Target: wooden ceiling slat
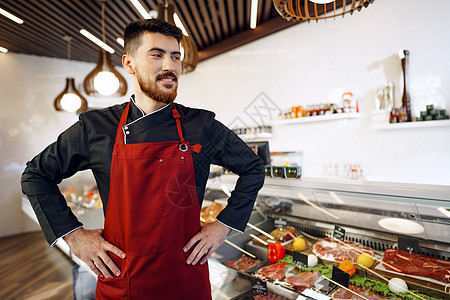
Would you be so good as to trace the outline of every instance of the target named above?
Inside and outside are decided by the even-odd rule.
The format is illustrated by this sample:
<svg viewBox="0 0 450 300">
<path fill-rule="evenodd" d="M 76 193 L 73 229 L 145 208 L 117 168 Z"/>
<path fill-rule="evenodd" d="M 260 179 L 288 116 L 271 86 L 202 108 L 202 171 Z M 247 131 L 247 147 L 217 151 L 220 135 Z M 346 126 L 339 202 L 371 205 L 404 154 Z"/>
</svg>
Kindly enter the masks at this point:
<svg viewBox="0 0 450 300">
<path fill-rule="evenodd" d="M 130 17 L 125 14 L 121 8 L 120 10 L 115 1 L 111 1 L 107 3 L 110 5 L 110 10 L 115 13 L 116 18 L 112 21 L 116 21 L 121 28 L 122 28 L 120 37 L 123 37 L 123 32 L 125 28 L 131 21 Z"/>
<path fill-rule="evenodd" d="M 118 37 L 122 36 L 121 32 L 122 32 L 125 25 L 119 19 L 110 6 L 113 1 L 108 1 L 110 2 L 105 2 L 105 29 L 106 33 L 111 35 L 114 40 Z M 101 6 L 98 11 L 95 11 L 96 8 L 83 4 L 78 6 L 78 8 L 82 10 L 83 13 L 89 17 L 88 19 L 92 19 L 93 21 L 92 23 L 94 27 L 96 26 L 101 28 Z M 77 7 L 70 3 L 71 10 L 76 11 Z"/>
<path fill-rule="evenodd" d="M 263 22 L 263 10 L 265 2 L 264 0 L 260 0 L 258 1 L 257 12 L 257 18 L 256 22 L 257 26 Z"/>
<path fill-rule="evenodd" d="M 79 30 L 82 28 L 78 28 L 78 25 L 74 23 L 69 20 L 63 18 L 58 14 L 56 13 L 47 6 L 40 6 L 39 9 L 42 12 L 40 16 L 46 18 L 49 26 L 56 26 L 61 28 L 67 32 L 70 35 L 74 37 L 80 35 Z M 92 43 L 86 39 L 82 39 L 87 41 L 84 43 L 89 46 L 93 44 Z"/>
<path fill-rule="evenodd" d="M 134 6 L 134 5 L 131 4 L 130 0 L 122 0 L 117 2 L 127 2 L 128 5 L 129 3 L 130 9 L 132 9 L 139 17 L 140 18 L 144 18 L 141 15 Z M 148 1 L 143 0 L 139 0 L 139 1 L 144 8 L 148 13 L 151 9 L 147 2 Z"/>
<path fill-rule="evenodd" d="M 119 0 L 121 1 L 110 1 L 115 5 L 120 7 L 116 9 L 118 9 L 119 10 L 127 16 L 128 16 L 129 22 L 142 18 L 142 17 L 138 11 L 135 8 L 129 1 Z"/>
<path fill-rule="evenodd" d="M 54 50 L 43 45 L 37 42 L 33 39 L 33 35 L 29 34 L 19 27 L 13 32 L 9 32 L 2 29 L 2 38 L 10 44 L 11 50 L 19 47 L 23 49 L 19 53 L 30 54 L 39 53 L 40 56 L 54 56 Z M 1 23 L 0 28 L 2 28 Z"/>
<path fill-rule="evenodd" d="M 58 12 L 61 12 L 60 17 L 66 17 L 71 20 L 75 27 L 79 29 L 83 28 L 87 30 L 101 40 L 102 40 L 101 19 L 101 6 L 97 5 L 95 1 L 88 1 L 89 8 L 87 8 L 80 4 L 79 9 L 83 12 L 87 12 L 88 9 L 92 10 L 91 11 L 88 16 L 81 13 L 75 13 L 76 8 L 71 7 L 68 5 L 62 5 L 57 1 L 54 6 L 59 8 Z M 115 38 L 110 38 L 106 29 L 105 31 L 107 39 L 106 43 L 116 51 L 112 54 L 112 58 L 122 56 L 123 49 L 119 48 L 121 46 L 115 42 Z"/>
<path fill-rule="evenodd" d="M 30 17 L 26 17 L 27 21 L 23 24 L 25 27 L 30 26 L 27 24 L 35 24 L 36 22 L 48 24 L 45 27 L 53 29 L 48 33 L 52 35 L 51 36 L 56 38 L 57 42 L 59 42 L 63 35 L 68 34 L 73 37 L 79 35 L 79 31 L 74 31 L 71 27 L 67 28 L 59 22 L 56 21 L 54 17 L 50 17 L 50 15 L 45 13 L 45 8 L 38 9 L 28 1 L 20 4 L 21 9 L 26 8 L 24 9 L 30 13 Z M 79 43 L 72 43 L 74 50 L 78 47 Z M 91 49 L 87 47 L 80 47 L 85 51 L 91 51 Z M 33 28 L 32 36 L 35 38 L 36 36 L 35 29 Z M 59 36 L 55 36 L 55 32 L 61 33 Z M 20 8 L 16 8 L 11 11 L 17 11 Z M 66 53 L 65 55 L 60 58 L 66 58 Z M 53 23 L 54 24 L 49 24 L 45 22 Z"/>
<path fill-rule="evenodd" d="M 178 11 L 182 13 L 179 14 L 180 19 L 182 19 L 183 24 L 188 26 L 188 31 L 190 35 L 191 39 L 193 39 L 197 45 L 198 49 L 202 49 L 204 47 L 204 43 L 202 40 L 198 31 L 195 23 L 191 16 L 187 7 L 185 3 L 185 1 L 178 1 L 174 3 L 177 8 L 178 6 Z"/>
<path fill-rule="evenodd" d="M 146 3 L 148 8 L 151 10 L 157 10 L 158 2 L 159 1 L 147 0 L 145 1 L 141 1 Z"/>
<path fill-rule="evenodd" d="M 228 13 L 229 29 L 229 33 L 230 35 L 234 35 L 236 32 L 236 19 L 235 14 L 236 16 L 235 8 L 235 4 L 236 0 L 233 0 L 228 2 Z"/>
<path fill-rule="evenodd" d="M 191 8 L 190 10 L 195 20 L 197 26 L 205 45 L 207 46 L 211 44 L 210 40 L 209 40 L 208 36 L 204 27 L 204 23 L 199 13 L 196 5 L 196 1 L 192 0 L 188 0 L 189 7 Z"/>
<path fill-rule="evenodd" d="M 263 0 L 264 6 L 264 10 L 261 22 L 262 23 L 266 21 L 270 18 L 270 13 L 273 7 L 273 3 L 272 0 L 265 0 L 264 2 Z"/>
<path fill-rule="evenodd" d="M 93 43 L 79 33 L 80 28 L 84 28 L 101 39 L 101 3 L 97 0 L 0 0 L 0 5 L 25 20 L 25 24 L 19 25 L 4 18 L 0 18 L 0 41 L 11 46 L 9 51 L 67 59 L 67 43 L 61 38 L 67 34 L 72 36 L 72 59 L 90 62 L 97 62 L 98 46 Z M 271 0 L 259 0 L 258 12 L 257 29 L 249 30 L 251 0 L 168 0 L 175 4 L 175 10 L 185 26 L 191 38 L 197 44 L 201 60 L 216 55 L 265 35 L 283 29 L 275 22 L 286 23 L 285 27 L 293 25 L 280 17 L 274 8 Z M 121 55 L 124 48 L 116 42 L 116 38 L 122 36 L 124 27 L 131 21 L 142 18 L 129 0 L 108 0 L 106 4 L 106 41 L 116 51 L 112 56 L 112 60 L 115 65 L 121 65 Z M 157 4 L 166 0 L 140 0 L 146 10 L 157 9 Z M 276 24 L 274 28 L 267 26 Z"/>
<path fill-rule="evenodd" d="M 216 40 L 216 35 L 212 26 L 211 21 L 212 18 L 210 16 L 205 3 L 204 0 L 197 0 L 197 2 L 200 8 L 201 15 L 204 21 L 209 37 L 212 42 L 215 42 Z"/>
<path fill-rule="evenodd" d="M 97 62 L 98 51 L 99 47 L 82 35 L 79 31 L 82 28 L 84 28 L 101 39 L 101 6 L 96 4 L 95 2 L 86 2 L 93 7 L 90 8 L 94 11 L 98 11 L 99 21 L 98 25 L 92 20 L 80 20 L 80 18 L 68 18 L 73 14 L 67 12 L 66 8 L 58 9 L 58 2 L 55 7 L 50 6 L 53 10 L 48 9 L 49 8 L 45 6 L 42 8 L 47 9 L 47 13 L 53 19 L 58 19 L 57 25 L 61 25 L 65 28 L 69 28 L 75 30 L 74 34 L 70 34 L 74 39 L 71 45 L 77 45 L 77 44 L 84 45 L 86 50 L 82 53 L 76 52 L 76 46 L 72 51 L 73 60 L 81 60 L 93 62 Z M 113 43 L 107 39 L 107 43 L 116 51 L 111 57 L 113 64 L 121 66 L 121 54 L 124 49 L 119 49 L 120 45 Z M 65 25 L 70 21 L 70 27 Z M 89 26 L 84 26 L 88 23 Z M 78 11 L 78 8 L 74 8 Z"/>
<path fill-rule="evenodd" d="M 227 14 L 226 12 L 225 5 L 223 0 L 219 0 L 218 2 L 219 6 L 219 11 L 221 22 L 222 27 L 224 35 L 224 37 L 228 37 L 229 35 L 229 28 L 227 20 L 228 20 Z"/>
<path fill-rule="evenodd" d="M 45 31 L 46 28 L 43 26 L 38 22 L 36 22 L 34 18 L 30 18 L 26 15 L 25 14 L 25 18 L 27 18 L 27 21 L 20 25 L 19 24 L 15 25 L 14 30 L 17 35 L 16 29 L 30 36 L 34 38 L 32 39 L 41 38 L 45 41 L 52 44 L 53 45 L 55 45 L 52 40 L 54 40 L 54 38 L 55 32 L 50 33 Z M 9 7 L 6 3 L 3 7 L 10 10 L 10 11 L 14 11 L 18 8 L 10 6 Z M 33 31 L 35 31 L 32 35 L 28 34 L 29 28 L 33 28 Z M 8 31 L 10 30 L 5 30 L 1 32 L 3 36 L 3 33 Z M 5 20 L 3 17 L 1 20 L 0 18 L 0 22 L 1 24 L 3 20 Z M 39 34 L 37 31 L 36 33 L 36 29 L 39 29 Z M 7 25 L 7 23 L 4 24 Z M 43 44 L 45 43 L 40 43 Z"/>
<path fill-rule="evenodd" d="M 85 18 L 79 20 L 81 26 L 85 23 L 85 19 L 91 21 L 89 26 L 100 28 L 100 34 L 99 38 L 102 39 L 101 30 L 101 7 L 95 6 L 91 6 L 91 2 L 82 3 L 78 7 L 73 5 L 70 1 L 67 5 L 73 11 L 77 11 L 77 7 Z M 105 9 L 105 33 L 108 45 L 111 45 L 115 50 L 116 43 L 115 39 L 123 35 L 119 32 L 124 31 L 123 30 L 115 19 L 117 19 L 117 16 L 112 14 L 112 10 L 108 5 L 113 2 L 109 1 L 111 2 L 106 2 Z"/>
<path fill-rule="evenodd" d="M 203 61 L 207 59 L 215 56 L 222 53 L 238 47 L 281 30 L 301 23 L 288 22 L 281 17 L 279 18 L 274 18 L 258 26 L 253 30 L 248 29 L 229 38 L 221 42 L 215 44 L 199 52 L 199 61 Z"/>
<path fill-rule="evenodd" d="M 215 41 L 220 41 L 222 38 L 222 32 L 217 15 L 217 9 L 214 0 L 208 0 L 209 11 L 211 16 L 214 27 L 215 33 L 215 37 L 216 37 Z"/>
<path fill-rule="evenodd" d="M 40 40 L 39 44 L 45 45 L 45 49 L 52 49 L 51 51 L 44 55 L 48 55 L 52 57 L 67 59 L 67 42 L 62 38 L 66 33 L 55 27 L 51 35 L 42 25 L 34 19 L 30 19 L 26 24 L 28 26 L 33 26 L 34 33 L 29 33 L 25 27 L 25 31 L 18 34 L 17 30 L 13 33 L 15 37 L 21 37 L 25 36 L 28 40 Z M 79 47 L 79 43 L 72 43 L 71 48 L 75 51 L 84 51 L 87 50 L 83 47 Z M 2 30 L 2 36 L 6 36 L 7 29 Z M 20 44 L 17 45 L 20 46 Z"/>
<path fill-rule="evenodd" d="M 78 10 L 76 12 L 72 9 L 66 4 L 59 1 L 51 0 L 46 1 L 52 1 L 52 5 L 50 7 L 54 10 L 52 16 L 57 15 L 66 22 L 70 22 L 71 26 L 79 30 L 83 28 L 87 30 L 91 33 L 97 37 L 101 39 L 101 9 L 99 6 L 98 8 L 93 5 L 97 3 L 97 1 L 88 2 L 90 6 L 91 13 L 91 17 L 88 17 L 81 13 L 83 5 L 78 6 Z M 95 11 L 95 14 L 92 14 L 92 11 Z"/>
<path fill-rule="evenodd" d="M 237 32 L 239 32 L 243 30 L 244 26 L 244 0 L 237 0 L 237 5 L 238 23 L 238 28 Z M 245 2 L 247 2 L 246 0 Z"/>
</svg>

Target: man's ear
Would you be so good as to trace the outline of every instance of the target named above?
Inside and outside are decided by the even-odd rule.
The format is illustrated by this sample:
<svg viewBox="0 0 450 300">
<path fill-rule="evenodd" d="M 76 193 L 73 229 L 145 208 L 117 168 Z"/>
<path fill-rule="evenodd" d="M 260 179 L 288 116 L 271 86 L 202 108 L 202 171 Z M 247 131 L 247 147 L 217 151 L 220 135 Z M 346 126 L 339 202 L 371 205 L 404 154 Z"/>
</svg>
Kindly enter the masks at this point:
<svg viewBox="0 0 450 300">
<path fill-rule="evenodd" d="M 134 75 L 135 73 L 135 69 L 133 60 L 130 54 L 124 54 L 122 57 L 122 64 L 124 68 L 129 74 Z"/>
</svg>

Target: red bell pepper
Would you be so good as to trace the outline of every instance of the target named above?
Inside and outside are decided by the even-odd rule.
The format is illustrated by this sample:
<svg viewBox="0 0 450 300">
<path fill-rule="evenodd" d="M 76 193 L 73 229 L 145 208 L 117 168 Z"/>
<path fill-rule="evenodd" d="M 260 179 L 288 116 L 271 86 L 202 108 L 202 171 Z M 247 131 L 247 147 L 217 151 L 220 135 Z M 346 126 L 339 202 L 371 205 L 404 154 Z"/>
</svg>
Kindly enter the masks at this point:
<svg viewBox="0 0 450 300">
<path fill-rule="evenodd" d="M 269 261 L 272 262 L 276 262 L 284 257 L 285 253 L 285 249 L 279 242 L 275 242 L 268 245 L 268 249 L 267 253 Z"/>
</svg>

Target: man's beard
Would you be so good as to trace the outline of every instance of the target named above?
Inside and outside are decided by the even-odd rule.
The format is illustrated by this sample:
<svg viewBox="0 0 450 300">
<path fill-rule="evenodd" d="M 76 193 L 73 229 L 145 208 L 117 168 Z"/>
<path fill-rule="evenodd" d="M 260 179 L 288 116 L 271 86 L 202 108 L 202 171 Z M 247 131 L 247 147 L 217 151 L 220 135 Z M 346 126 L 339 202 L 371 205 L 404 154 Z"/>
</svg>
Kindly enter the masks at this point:
<svg viewBox="0 0 450 300">
<path fill-rule="evenodd" d="M 168 103 L 172 103 L 175 99 L 177 95 L 177 84 L 170 92 L 166 92 L 160 89 L 156 85 L 159 79 L 166 77 L 170 75 L 176 80 L 178 79 L 175 74 L 171 72 L 166 72 L 157 76 L 154 82 L 146 82 L 141 78 L 140 73 L 136 69 L 136 75 L 138 83 L 142 92 L 147 96 L 155 101 L 168 104 Z"/>
</svg>

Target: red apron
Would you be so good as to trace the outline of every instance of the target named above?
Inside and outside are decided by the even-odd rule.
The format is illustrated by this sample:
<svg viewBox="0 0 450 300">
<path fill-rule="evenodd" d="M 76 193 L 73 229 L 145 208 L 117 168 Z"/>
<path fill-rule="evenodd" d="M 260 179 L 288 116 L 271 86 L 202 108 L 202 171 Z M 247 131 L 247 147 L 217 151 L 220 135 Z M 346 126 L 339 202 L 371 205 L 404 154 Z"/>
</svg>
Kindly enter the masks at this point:
<svg viewBox="0 0 450 300">
<path fill-rule="evenodd" d="M 123 113 L 117 131 L 111 166 L 110 194 L 105 219 L 104 238 L 126 252 L 126 258 L 122 259 L 110 252 L 108 253 L 121 271 L 121 276 L 108 279 L 98 277 L 96 296 L 96 300 L 107 299 L 193 299 L 198 300 L 211 299 L 208 264 L 187 265 L 185 261 L 190 253 L 183 253 L 183 247 L 201 228 L 199 219 L 200 209 L 196 188 L 193 163 L 191 151 L 199 151 L 200 145 L 190 143 L 184 140 L 182 133 L 179 114 L 174 106 L 172 112 L 177 124 L 177 128 L 180 141 L 151 143 L 124 144 L 124 134 L 122 128 L 126 123 L 129 107 L 128 103 Z"/>
</svg>

